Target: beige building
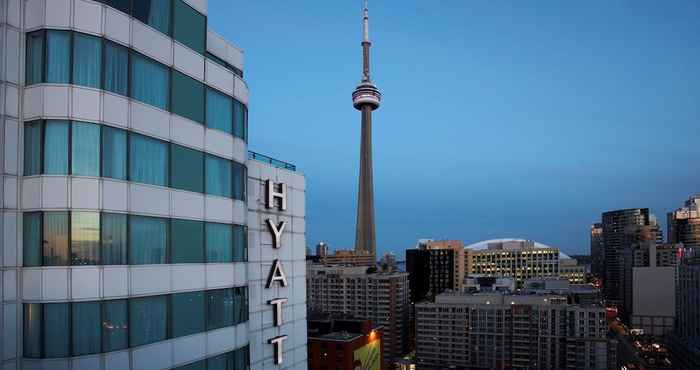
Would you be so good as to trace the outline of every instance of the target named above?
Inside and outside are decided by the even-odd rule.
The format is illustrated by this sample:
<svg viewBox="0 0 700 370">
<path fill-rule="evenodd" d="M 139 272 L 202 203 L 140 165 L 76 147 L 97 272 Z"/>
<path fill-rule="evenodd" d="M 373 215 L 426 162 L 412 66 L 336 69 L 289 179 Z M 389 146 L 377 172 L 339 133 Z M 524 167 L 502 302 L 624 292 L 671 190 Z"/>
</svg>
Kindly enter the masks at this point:
<svg viewBox="0 0 700 370">
<path fill-rule="evenodd" d="M 579 264 L 575 259 L 569 258 L 560 259 L 559 264 L 559 275 L 560 277 L 568 279 L 569 282 L 573 284 L 581 284 L 585 283 L 586 279 L 586 275 L 585 266 Z"/>
<path fill-rule="evenodd" d="M 527 368 L 548 369 L 592 369 L 607 370 L 613 356 L 608 352 L 614 352 L 614 348 L 607 339 L 606 334 L 608 330 L 604 307 L 597 305 L 567 305 L 567 296 L 550 294 L 517 295 L 497 293 L 479 293 L 473 294 L 452 292 L 438 295 L 434 303 L 426 302 L 416 304 L 416 355 L 419 368 L 448 368 L 452 367 L 475 369 Z"/>
<path fill-rule="evenodd" d="M 384 327 L 384 344 L 385 358 L 389 360 L 401 357 L 408 351 L 408 327 L 409 301 L 408 274 L 404 272 L 369 272 L 367 267 L 332 266 L 317 264 L 307 264 L 307 306 L 311 313 L 320 312 L 336 316 L 341 316 L 372 320 L 373 325 L 379 325 Z"/>
<path fill-rule="evenodd" d="M 449 250 L 454 252 L 453 271 L 454 281 L 452 289 L 459 290 L 463 288 L 465 275 L 465 250 L 463 242 L 459 240 L 432 240 L 425 243 L 425 249 L 434 251 L 445 250 Z"/>
<path fill-rule="evenodd" d="M 559 258 L 560 252 L 558 248 L 535 246 L 535 242 L 530 240 L 504 240 L 488 242 L 485 249 L 479 249 L 467 248 L 468 258 L 464 259 L 470 264 L 465 269 L 470 274 L 499 277 L 513 277 L 519 286 L 526 280 L 533 278 L 559 277 Z"/>
<path fill-rule="evenodd" d="M 353 250 L 336 250 L 332 254 L 327 251 L 325 255 L 319 256 L 321 264 L 357 266 L 376 266 L 375 256 L 366 252 Z"/>
</svg>

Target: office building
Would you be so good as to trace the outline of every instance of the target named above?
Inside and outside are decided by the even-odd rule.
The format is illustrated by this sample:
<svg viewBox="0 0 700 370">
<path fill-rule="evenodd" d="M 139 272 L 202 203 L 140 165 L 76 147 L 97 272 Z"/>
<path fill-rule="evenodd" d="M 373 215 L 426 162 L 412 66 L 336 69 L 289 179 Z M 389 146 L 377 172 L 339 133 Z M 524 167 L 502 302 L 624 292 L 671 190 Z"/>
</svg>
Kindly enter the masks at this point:
<svg viewBox="0 0 700 370">
<path fill-rule="evenodd" d="M 312 314 L 321 313 L 339 317 L 348 317 L 371 320 L 374 325 L 383 326 L 384 350 L 384 356 L 387 361 L 392 361 L 402 356 L 407 352 L 408 344 L 408 319 L 409 301 L 408 274 L 404 272 L 380 272 L 373 268 L 362 267 L 332 266 L 317 264 L 309 264 L 307 274 L 307 296 L 308 308 Z"/>
<path fill-rule="evenodd" d="M 590 226 L 590 244 L 591 266 L 591 273 L 597 277 L 602 278 L 604 277 L 604 261 L 605 255 L 603 237 L 603 227 L 602 223 L 596 223 Z"/>
<path fill-rule="evenodd" d="M 243 51 L 207 28 L 206 0 L 117 1 L 69 0 L 8 0 L 0 2 L 0 144 L 1 204 L 0 271 L 0 369 L 54 369 L 147 370 L 160 369 L 270 369 L 282 364 L 287 368 L 306 369 L 305 222 L 305 179 L 292 165 L 248 152 L 248 88 L 243 78 Z"/>
<path fill-rule="evenodd" d="M 356 369 L 379 370 L 387 369 L 387 365 L 383 359 L 382 343 L 382 327 L 373 325 L 371 320 L 351 319 L 338 319 L 327 318 L 323 319 L 309 319 L 308 347 L 309 370 L 351 370 Z"/>
<path fill-rule="evenodd" d="M 645 267 L 634 267 L 632 271 L 632 305 L 631 328 L 643 329 L 645 334 L 649 334 L 661 337 L 669 333 L 674 327 L 674 322 L 676 314 L 675 279 L 676 268 L 672 266 L 661 267 L 657 266 L 649 266 Z"/>
<path fill-rule="evenodd" d="M 630 302 L 629 296 L 632 290 L 629 279 L 625 278 L 626 270 L 629 277 L 630 268 L 626 267 L 622 256 L 636 243 L 648 241 L 662 242 L 662 234 L 656 219 L 647 208 L 633 208 L 606 212 L 602 214 L 603 240 L 604 245 L 603 274 L 604 297 L 607 303 L 618 307 L 624 317 L 628 316 L 631 307 L 625 307 L 625 301 Z"/>
<path fill-rule="evenodd" d="M 667 214 L 667 219 L 668 241 L 671 243 L 681 243 L 687 248 L 700 248 L 700 214 L 699 210 L 700 202 L 700 194 L 696 194 L 685 201 L 685 206 Z"/>
<path fill-rule="evenodd" d="M 474 274 L 499 277 L 513 277 L 517 285 L 521 285 L 526 279 L 550 277 L 559 277 L 559 263 L 560 257 L 569 257 L 560 253 L 559 249 L 534 242 L 530 240 L 510 239 L 501 239 L 482 242 L 467 246 L 472 266 L 467 269 Z"/>
<path fill-rule="evenodd" d="M 566 258 L 564 259 L 560 259 L 559 264 L 559 276 L 566 279 L 573 284 L 581 284 L 586 282 L 586 268 L 584 265 L 580 265 L 576 259 L 570 258 Z"/>
<path fill-rule="evenodd" d="M 670 337 L 670 347 L 674 369 L 687 370 L 700 368 L 700 253 L 697 248 L 686 248 L 679 253 L 680 257 L 677 269 L 676 292 L 676 318 L 674 331 Z"/>
<path fill-rule="evenodd" d="M 318 257 L 323 257 L 328 255 L 329 253 L 329 247 L 326 243 L 322 242 L 321 242 L 316 245 L 316 254 L 314 254 Z"/>
<path fill-rule="evenodd" d="M 606 335 L 608 330 L 603 307 L 599 305 L 568 305 L 566 296 L 546 294 L 521 295 L 497 293 L 477 293 L 473 294 L 452 292 L 438 295 L 434 302 L 416 303 L 417 326 L 416 353 L 419 369 L 463 368 L 468 369 L 595 369 L 608 370 L 609 345 Z"/>
<path fill-rule="evenodd" d="M 427 299 L 433 299 L 435 295 L 439 294 L 446 290 L 462 290 L 465 276 L 464 269 L 464 247 L 462 242 L 457 240 L 443 240 L 439 241 L 425 240 L 418 243 L 417 248 L 406 250 L 406 268 L 409 275 L 409 282 L 411 294 L 411 302 L 417 302 Z"/>
<path fill-rule="evenodd" d="M 572 304 L 593 305 L 602 305 L 602 296 L 601 291 L 590 284 L 571 284 L 567 278 L 545 278 L 543 279 L 530 279 L 525 282 L 522 290 L 524 294 L 554 294 L 567 296 L 568 302 Z"/>
<path fill-rule="evenodd" d="M 319 256 L 319 261 L 324 264 L 333 265 L 362 266 L 376 266 L 376 256 L 363 251 L 353 250 L 336 250 L 332 253 L 328 253 L 320 257 Z"/>
</svg>

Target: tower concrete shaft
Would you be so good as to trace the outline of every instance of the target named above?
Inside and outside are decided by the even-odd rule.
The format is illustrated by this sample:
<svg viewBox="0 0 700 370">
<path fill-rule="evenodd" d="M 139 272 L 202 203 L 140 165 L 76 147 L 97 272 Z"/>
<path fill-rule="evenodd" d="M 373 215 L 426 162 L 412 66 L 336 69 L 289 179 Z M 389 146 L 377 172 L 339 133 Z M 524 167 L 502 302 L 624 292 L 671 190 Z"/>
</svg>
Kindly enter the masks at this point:
<svg viewBox="0 0 700 370">
<path fill-rule="evenodd" d="M 357 217 L 355 251 L 370 254 L 376 257 L 376 240 L 373 181 L 372 146 L 372 112 L 380 106 L 381 94 L 376 86 L 370 80 L 370 51 L 371 43 L 369 39 L 369 21 L 367 1 L 365 0 L 363 11 L 363 39 L 362 43 L 363 53 L 363 75 L 360 83 L 353 93 L 353 106 L 361 112 L 361 138 Z"/>
</svg>

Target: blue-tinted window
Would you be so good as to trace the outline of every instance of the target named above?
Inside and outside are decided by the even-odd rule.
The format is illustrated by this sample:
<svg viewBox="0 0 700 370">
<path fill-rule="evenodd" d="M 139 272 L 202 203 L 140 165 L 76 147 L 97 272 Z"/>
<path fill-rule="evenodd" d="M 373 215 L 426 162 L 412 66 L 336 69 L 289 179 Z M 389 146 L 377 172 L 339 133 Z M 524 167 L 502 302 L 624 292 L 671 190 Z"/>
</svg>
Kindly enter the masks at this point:
<svg viewBox="0 0 700 370">
<path fill-rule="evenodd" d="M 175 368 L 174 370 L 206 370 L 206 360 L 202 360 L 193 363 Z"/>
<path fill-rule="evenodd" d="M 24 213 L 23 218 L 23 265 L 26 267 L 42 266 L 42 212 L 32 212 L 30 213 Z"/>
<path fill-rule="evenodd" d="M 248 119 L 247 108 L 240 102 L 234 99 L 234 130 L 233 134 L 238 137 L 246 141 L 247 141 L 247 135 Z"/>
<path fill-rule="evenodd" d="M 234 324 L 238 324 L 243 322 L 248 321 L 248 298 L 247 287 L 233 287 L 234 301 L 234 316 L 233 320 Z"/>
<path fill-rule="evenodd" d="M 204 223 L 199 221 L 184 220 L 178 219 L 171 219 L 171 263 L 204 263 Z"/>
<path fill-rule="evenodd" d="M 127 257 L 127 214 L 120 214 L 104 213 L 101 215 L 102 221 L 101 226 L 102 264 L 107 265 L 123 265 L 128 264 Z"/>
<path fill-rule="evenodd" d="M 100 250 L 100 214 L 97 212 L 72 212 L 71 217 L 71 259 L 72 265 L 95 265 L 99 264 Z"/>
<path fill-rule="evenodd" d="M 233 289 L 221 289 L 219 290 L 215 290 L 207 291 L 207 330 L 212 330 L 233 325 L 234 323 L 234 302 Z"/>
<path fill-rule="evenodd" d="M 141 135 L 131 133 L 129 141 L 129 179 L 132 181 L 163 186 L 168 186 L 168 147 L 167 143 Z"/>
<path fill-rule="evenodd" d="M 161 218 L 138 216 L 129 216 L 129 260 L 131 265 L 146 264 L 162 264 L 166 263 L 168 234 L 168 220 Z"/>
<path fill-rule="evenodd" d="M 43 304 L 43 331 L 44 353 L 45 357 L 49 358 L 64 357 L 70 356 L 70 334 L 70 312 L 68 303 L 50 303 L 48 304 Z"/>
<path fill-rule="evenodd" d="M 168 313 L 167 296 L 152 296 L 154 297 L 134 298 L 129 300 L 129 327 L 130 347 L 138 346 L 160 341 L 165 340 L 167 336 L 167 321 Z"/>
<path fill-rule="evenodd" d="M 206 360 L 207 364 L 207 370 L 236 370 L 233 357 L 231 352 L 209 358 Z"/>
<path fill-rule="evenodd" d="M 233 262 L 243 262 L 247 261 L 248 257 L 247 252 L 247 227 L 240 225 L 232 225 L 233 231 Z"/>
<path fill-rule="evenodd" d="M 127 14 L 130 14 L 130 0 L 98 0 L 105 4 L 123 12 Z"/>
<path fill-rule="evenodd" d="M 230 133 L 233 131 L 233 100 L 228 96 L 208 87 L 207 91 L 206 110 L 206 123 L 208 127 Z"/>
<path fill-rule="evenodd" d="M 170 87 L 170 77 L 169 69 L 163 65 L 139 54 L 133 53 L 131 59 L 131 78 L 130 85 L 132 98 L 159 108 L 164 110 L 168 110 L 168 99 Z"/>
<path fill-rule="evenodd" d="M 231 183 L 232 179 L 231 170 L 231 161 L 210 155 L 206 155 L 206 193 L 208 194 L 221 196 L 231 198 L 232 194 L 232 187 Z"/>
<path fill-rule="evenodd" d="M 64 175 L 68 174 L 68 167 L 69 163 L 68 159 L 69 127 L 69 121 L 60 121 L 50 120 L 45 122 L 45 132 L 43 156 L 44 156 L 44 174 L 55 175 Z"/>
<path fill-rule="evenodd" d="M 36 175 L 41 173 L 42 141 L 43 121 L 34 121 L 32 122 L 26 122 L 24 128 L 24 176 Z"/>
<path fill-rule="evenodd" d="M 111 300 L 102 302 L 102 340 L 103 352 L 109 352 L 128 348 L 128 325 L 127 304 L 127 300 Z"/>
<path fill-rule="evenodd" d="M 204 192 L 204 156 L 203 152 L 171 143 L 171 157 L 170 161 L 171 167 L 171 181 L 170 186 L 174 188 L 202 193 Z"/>
<path fill-rule="evenodd" d="M 121 95 L 128 96 L 128 78 L 129 54 L 128 49 L 115 43 L 109 41 L 105 41 L 104 64 L 105 68 L 104 77 L 104 89 Z"/>
<path fill-rule="evenodd" d="M 174 0 L 174 21 L 173 38 L 197 52 L 201 54 L 205 54 L 206 24 L 206 17 L 192 8 L 181 0 Z"/>
<path fill-rule="evenodd" d="M 206 223 L 206 241 L 207 263 L 219 263 L 232 262 L 233 228 L 229 224 L 210 223 Z"/>
<path fill-rule="evenodd" d="M 41 358 L 42 336 L 43 327 L 42 320 L 42 305 L 37 303 L 25 303 L 23 307 L 23 315 L 24 319 L 23 324 L 23 356 L 27 358 Z"/>
<path fill-rule="evenodd" d="M 172 301 L 171 320 L 172 338 L 203 332 L 205 327 L 204 318 L 204 291 L 174 294 L 171 297 Z"/>
<path fill-rule="evenodd" d="M 102 160 L 102 176 L 105 177 L 125 180 L 127 177 L 127 136 L 126 131 L 106 126 L 102 126 L 102 149 L 103 153 Z"/>
<path fill-rule="evenodd" d="M 132 12 L 134 17 L 165 34 L 170 34 L 171 1 L 172 0 L 138 0 L 133 2 L 133 7 Z"/>
<path fill-rule="evenodd" d="M 245 166 L 241 164 L 236 162 L 232 162 L 233 172 L 233 198 L 240 200 L 245 201 L 246 191 L 247 174 L 247 170 Z"/>
<path fill-rule="evenodd" d="M 70 55 L 71 33 L 68 31 L 59 31 L 51 30 L 47 32 L 47 59 L 46 82 L 53 83 L 70 83 Z"/>
<path fill-rule="evenodd" d="M 72 175 L 96 176 L 100 176 L 100 125 L 96 124 L 80 122 L 73 122 L 72 131 L 71 149 L 72 157 Z"/>
<path fill-rule="evenodd" d="M 100 302 L 81 302 L 72 304 L 73 313 L 72 314 L 72 346 L 73 356 L 78 356 L 99 353 L 101 352 L 101 323 Z"/>
<path fill-rule="evenodd" d="M 43 248 L 42 253 L 44 266 L 65 266 L 69 265 L 68 245 L 69 237 L 69 212 L 45 212 L 43 215 Z"/>
<path fill-rule="evenodd" d="M 238 349 L 233 352 L 234 360 L 234 369 L 244 369 L 242 370 L 248 369 L 249 361 L 249 346 L 245 346 L 245 347 Z"/>
<path fill-rule="evenodd" d="M 173 69 L 172 73 L 171 112 L 200 123 L 204 123 L 204 102 L 205 98 L 204 85 L 200 82 Z"/>
<path fill-rule="evenodd" d="M 44 31 L 39 31 L 27 34 L 26 66 L 26 81 L 25 83 L 27 86 L 43 82 L 44 55 L 43 57 L 44 49 Z"/>
<path fill-rule="evenodd" d="M 102 53 L 102 40 L 98 37 L 77 33 L 73 33 L 73 84 L 96 88 L 100 88 L 101 79 Z"/>
</svg>

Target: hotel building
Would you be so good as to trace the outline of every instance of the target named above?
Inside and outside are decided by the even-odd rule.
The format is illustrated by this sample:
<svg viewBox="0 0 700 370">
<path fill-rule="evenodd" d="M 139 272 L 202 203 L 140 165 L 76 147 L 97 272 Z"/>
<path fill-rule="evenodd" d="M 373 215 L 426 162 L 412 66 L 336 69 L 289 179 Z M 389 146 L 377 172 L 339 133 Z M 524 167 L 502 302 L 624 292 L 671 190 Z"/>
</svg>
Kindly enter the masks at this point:
<svg viewBox="0 0 700 370">
<path fill-rule="evenodd" d="M 36 369 L 144 369 L 306 369 L 305 179 L 293 166 L 248 151 L 248 89 L 243 77 L 243 51 L 207 28 L 207 0 L 5 0 L 0 3 L 0 291 L 0 366 L 3 370 Z"/>
</svg>

